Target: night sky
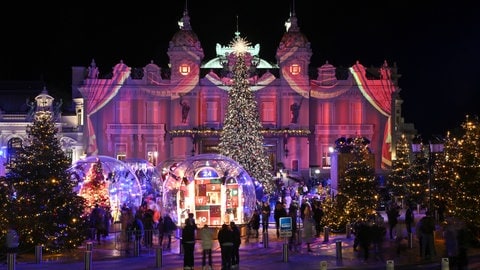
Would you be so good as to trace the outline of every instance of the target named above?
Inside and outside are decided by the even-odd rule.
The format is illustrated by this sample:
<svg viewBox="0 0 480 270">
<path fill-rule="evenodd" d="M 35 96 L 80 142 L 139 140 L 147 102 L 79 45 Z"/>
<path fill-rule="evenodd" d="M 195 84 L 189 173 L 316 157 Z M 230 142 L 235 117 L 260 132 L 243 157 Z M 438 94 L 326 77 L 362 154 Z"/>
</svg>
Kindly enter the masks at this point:
<svg viewBox="0 0 480 270">
<path fill-rule="evenodd" d="M 319 67 L 327 61 L 336 67 L 351 67 L 357 60 L 366 67 L 374 66 L 379 67 L 385 59 L 390 65 L 396 64 L 401 75 L 399 84 L 404 102 L 402 108 L 405 121 L 414 124 L 422 137 L 427 138 L 459 127 L 466 115 L 480 115 L 480 16 L 479 9 L 466 1 L 426 1 L 413 4 L 408 1 L 318 1 L 296 0 L 294 7 L 300 28 L 310 41 L 313 51 L 312 66 Z M 32 3 L 12 2 L 10 9 L 4 9 L 0 18 L 3 34 L 0 58 L 0 80 L 43 80 L 50 94 L 66 97 L 70 94 L 71 66 L 88 66 L 93 57 L 102 74 L 108 73 L 121 60 L 130 67 L 143 67 L 152 60 L 160 66 L 166 67 L 168 63 L 167 51 L 168 43 L 178 28 L 177 21 L 181 18 L 186 1 L 161 1 L 151 5 L 128 2 L 109 7 L 89 2 L 66 2 L 61 5 L 49 6 L 43 2 Z M 205 53 L 204 61 L 215 57 L 215 44 L 227 45 L 231 41 L 238 26 L 241 35 L 254 44 L 260 43 L 260 57 L 271 62 L 275 62 L 275 52 L 285 29 L 284 25 L 294 4 L 292 0 L 263 1 L 219 1 L 215 0 L 201 1 L 189 0 L 187 4 L 192 27 L 198 36 Z"/>
</svg>

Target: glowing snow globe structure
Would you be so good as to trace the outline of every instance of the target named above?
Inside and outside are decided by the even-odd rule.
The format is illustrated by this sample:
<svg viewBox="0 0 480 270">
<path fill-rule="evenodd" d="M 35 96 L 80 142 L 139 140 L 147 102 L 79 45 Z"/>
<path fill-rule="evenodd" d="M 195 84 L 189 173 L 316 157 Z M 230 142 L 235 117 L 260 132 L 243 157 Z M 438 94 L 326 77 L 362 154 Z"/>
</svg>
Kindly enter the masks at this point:
<svg viewBox="0 0 480 270">
<path fill-rule="evenodd" d="M 164 183 L 164 209 L 175 221 L 177 225 L 182 226 L 189 213 L 193 213 L 195 219 L 198 226 L 202 227 L 205 223 L 213 227 L 219 227 L 223 224 L 232 221 L 239 225 L 246 224 L 252 215 L 256 205 L 255 187 L 253 181 L 245 170 L 235 161 L 222 155 L 216 154 L 202 154 L 190 157 L 179 163 L 175 163 L 168 169 Z"/>
<path fill-rule="evenodd" d="M 75 162 L 69 169 L 70 180 L 78 182 L 75 192 L 86 199 L 86 215 L 97 204 L 104 208 L 110 208 L 114 221 L 119 221 L 122 207 L 127 207 L 133 209 L 138 209 L 142 202 L 142 193 L 141 186 L 137 177 L 131 170 L 128 165 L 121 161 L 107 156 L 90 156 Z"/>
<path fill-rule="evenodd" d="M 163 182 L 162 176 L 159 172 L 156 166 L 155 166 L 150 162 L 143 159 L 138 159 L 128 158 L 123 161 L 134 173 L 137 177 L 140 183 L 141 187 L 143 202 L 141 203 L 146 203 L 149 208 L 156 211 L 161 211 L 162 202 Z"/>
</svg>

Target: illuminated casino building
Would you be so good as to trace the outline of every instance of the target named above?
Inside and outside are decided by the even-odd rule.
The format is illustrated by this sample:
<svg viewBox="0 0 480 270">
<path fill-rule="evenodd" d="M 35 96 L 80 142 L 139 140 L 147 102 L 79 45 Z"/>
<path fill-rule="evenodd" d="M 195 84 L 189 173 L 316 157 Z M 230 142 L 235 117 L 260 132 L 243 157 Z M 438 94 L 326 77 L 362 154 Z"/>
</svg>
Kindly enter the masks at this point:
<svg viewBox="0 0 480 270">
<path fill-rule="evenodd" d="M 229 58 L 232 48 L 226 45 L 217 44 L 215 48 L 203 48 L 193 29 L 197 26 L 191 21 L 186 8 L 179 23 L 179 29 L 172 37 L 167 50 L 169 63 L 157 63 L 153 60 L 142 67 L 132 67 L 128 65 L 129 59 L 124 59 L 112 68 L 103 66 L 91 59 L 86 59 L 86 66 L 72 66 L 72 96 L 74 107 L 70 115 L 58 113 L 58 120 L 64 148 L 72 158 L 72 163 L 79 159 L 94 155 L 109 156 L 119 160 L 144 159 L 155 165 L 170 159 L 182 160 L 200 154 L 215 154 L 227 107 L 229 87 L 232 83 Z M 402 101 L 399 94 L 397 67 L 387 61 L 374 68 L 366 68 L 358 61 L 348 68 L 338 68 L 327 62 L 318 67 L 310 67 L 310 61 L 313 53 L 307 36 L 302 33 L 296 13 L 292 12 L 286 22 L 277 22 L 287 27 L 276 50 L 276 63 L 270 63 L 260 57 L 261 43 L 250 47 L 248 51 L 252 56 L 249 82 L 256 99 L 263 129 L 265 150 L 270 159 L 274 174 L 281 167 L 294 177 L 301 179 L 311 179 L 313 170 L 319 169 L 319 177 L 331 179 L 332 158 L 334 154 L 331 150 L 337 138 L 361 136 L 369 140 L 374 159 L 376 174 L 381 175 L 388 171 L 395 154 L 395 142 L 401 133 L 412 134 L 416 132 L 412 124 L 404 123 L 401 109 Z M 30 121 L 24 98 L 21 107 L 9 112 L 3 104 L 0 116 L 0 140 L 2 164 L 7 161 L 25 135 L 25 127 Z M 204 50 L 215 50 L 217 56 L 212 59 L 204 59 Z M 232 39 L 238 35 L 249 33 L 232 33 Z M 42 93 L 42 88 L 37 88 L 35 95 Z M 332 186 L 336 185 L 336 179 L 332 179 Z"/>
</svg>

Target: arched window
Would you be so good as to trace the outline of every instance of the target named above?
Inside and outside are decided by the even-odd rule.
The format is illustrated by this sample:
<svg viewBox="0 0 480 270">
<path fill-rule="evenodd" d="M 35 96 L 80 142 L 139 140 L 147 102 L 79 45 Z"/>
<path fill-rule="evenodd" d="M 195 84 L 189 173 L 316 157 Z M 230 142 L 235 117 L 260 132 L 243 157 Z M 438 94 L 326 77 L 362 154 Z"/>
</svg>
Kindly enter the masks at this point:
<svg viewBox="0 0 480 270">
<path fill-rule="evenodd" d="M 21 138 L 16 137 L 9 140 L 7 146 L 7 163 L 10 163 L 15 161 L 19 153 L 19 150 L 23 148 L 23 142 Z"/>
</svg>

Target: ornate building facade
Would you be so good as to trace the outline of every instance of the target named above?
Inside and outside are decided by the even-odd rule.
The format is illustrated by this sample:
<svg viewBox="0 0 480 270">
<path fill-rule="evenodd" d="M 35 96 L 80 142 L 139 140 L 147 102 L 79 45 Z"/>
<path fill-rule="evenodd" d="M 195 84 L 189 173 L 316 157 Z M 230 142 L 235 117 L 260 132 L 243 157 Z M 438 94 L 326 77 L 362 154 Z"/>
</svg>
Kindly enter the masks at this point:
<svg viewBox="0 0 480 270">
<path fill-rule="evenodd" d="M 113 72 L 102 74 L 93 59 L 89 67 L 72 66 L 72 96 L 75 109 L 71 116 L 59 118 L 59 126 L 67 127 L 60 133 L 67 138 L 66 151 L 72 152 L 73 161 L 84 156 L 97 155 L 110 156 L 121 160 L 131 158 L 145 159 L 155 164 L 171 159 L 181 160 L 193 155 L 208 153 L 215 153 L 226 112 L 231 75 L 229 55 L 233 48 L 217 44 L 216 49 L 217 58 L 204 60 L 204 49 L 193 29 L 186 9 L 179 23 L 180 28 L 171 39 L 167 53 L 169 57 L 168 69 L 163 69 L 153 61 L 142 68 L 132 68 L 122 61 L 113 67 Z M 413 125 L 404 123 L 401 112 L 402 101 L 399 96 L 397 68 L 386 63 L 377 68 L 365 68 L 359 61 L 347 69 L 340 69 L 328 63 L 316 68 L 309 67 L 312 53 L 309 40 L 301 31 L 294 11 L 285 24 L 286 30 L 277 48 L 276 63 L 269 63 L 259 57 L 260 44 L 247 48 L 251 55 L 250 87 L 255 94 L 265 139 L 265 150 L 275 171 L 286 168 L 292 175 L 307 178 L 312 177 L 312 169 L 320 169 L 321 177 L 331 178 L 332 149 L 337 138 L 361 136 L 369 139 L 376 171 L 380 175 L 388 170 L 395 155 L 394 150 L 396 138 L 402 133 L 415 134 Z M 9 132 L 7 128 L 2 130 L 1 139 L 2 149 L 10 148 L 11 138 L 23 136 L 21 131 Z M 4 151 L 3 158 L 8 159 L 8 151 Z M 4 125 L 6 118 L 4 114 L 0 125 Z"/>
</svg>

